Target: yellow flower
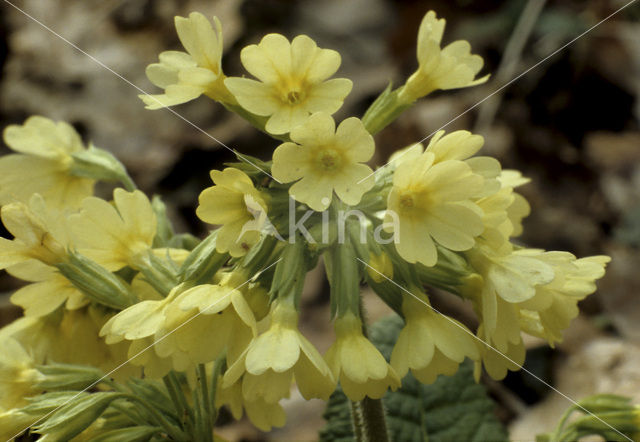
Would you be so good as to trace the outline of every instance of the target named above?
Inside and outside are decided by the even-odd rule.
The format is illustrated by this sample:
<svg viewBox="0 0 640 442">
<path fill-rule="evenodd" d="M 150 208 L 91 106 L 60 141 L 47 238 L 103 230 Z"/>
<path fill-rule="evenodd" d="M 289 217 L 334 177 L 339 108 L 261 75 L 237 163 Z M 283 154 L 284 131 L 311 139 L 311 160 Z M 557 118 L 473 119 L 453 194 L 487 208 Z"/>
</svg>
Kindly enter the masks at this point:
<svg viewBox="0 0 640 442">
<path fill-rule="evenodd" d="M 162 352 L 164 342 L 170 345 L 172 339 L 181 350 L 185 352 L 196 362 L 208 362 L 214 360 L 226 350 L 228 363 L 233 363 L 247 347 L 257 332 L 255 317 L 246 298 L 253 295 L 268 297 L 266 291 L 258 285 L 246 283 L 247 279 L 242 271 L 225 273 L 219 284 L 203 284 L 187 290 L 176 299 L 176 304 L 183 313 L 191 316 L 197 313 L 201 314 L 185 326 L 178 330 L 168 339 L 158 344 L 157 352 Z M 164 332 L 172 330 L 180 324 L 178 311 L 169 309 L 164 327 L 156 335 L 156 340 L 160 339 Z"/>
<path fill-rule="evenodd" d="M 113 193 L 113 204 L 96 197 L 86 198 L 82 203 L 82 208 L 80 212 L 69 217 L 69 221 L 75 244 L 79 252 L 111 271 L 115 271 L 129 265 L 137 269 L 140 258 L 150 250 L 156 231 L 156 216 L 147 197 L 141 191 L 128 192 L 118 187 Z"/>
<path fill-rule="evenodd" d="M 3 137 L 6 145 L 18 153 L 0 157 L 0 206 L 15 201 L 27 202 L 34 193 L 40 193 L 51 206 L 58 208 L 76 207 L 84 197 L 92 195 L 95 180 L 74 176 L 68 173 L 73 163 L 72 154 L 85 149 L 79 136 L 72 126 L 64 122 L 56 122 L 40 116 L 28 117 L 23 126 L 11 125 L 4 129 Z"/>
<path fill-rule="evenodd" d="M 481 356 L 481 360 L 475 361 L 474 376 L 477 382 L 479 381 L 482 365 L 491 378 L 498 381 L 504 379 L 508 371 L 516 371 L 520 369 L 524 363 L 526 355 L 526 350 L 521 337 L 514 341 L 508 341 L 502 348 L 498 348 L 498 346 L 491 336 L 487 335 L 482 324 L 481 324 L 477 332 L 477 336 L 486 343 L 479 346 Z"/>
<path fill-rule="evenodd" d="M 262 399 L 267 403 L 275 403 L 289 395 L 293 377 L 304 399 L 320 398 L 326 401 L 335 389 L 335 381 L 328 366 L 315 348 L 298 330 L 298 314 L 294 306 L 285 301 L 276 302 L 270 315 L 271 324 L 268 330 L 253 340 L 245 352 L 229 369 L 225 375 L 223 387 L 228 387 L 235 383 L 242 377 L 242 389 L 245 399 L 251 401 Z"/>
<path fill-rule="evenodd" d="M 488 247 L 479 246 L 466 253 L 469 262 L 479 275 L 479 281 L 469 280 L 466 287 L 462 289 L 463 294 L 474 302 L 474 307 L 482 321 L 477 333 L 478 337 L 489 345 L 481 347 L 482 361 L 490 376 L 496 379 L 502 379 L 508 370 L 516 370 L 523 363 L 525 351 L 520 334 L 519 311 L 518 304 L 535 297 L 537 288 L 552 281 L 555 276 L 553 267 L 533 256 L 519 252 L 511 252 L 499 253 Z M 499 353 L 509 356 L 515 363 L 511 362 Z"/>
<path fill-rule="evenodd" d="M 38 194 L 34 194 L 29 201 L 29 205 L 19 202 L 10 203 L 2 207 L 1 212 L 2 221 L 7 230 L 14 236 L 13 241 L 0 237 L 0 268 L 5 269 L 16 265 L 27 266 L 37 261 L 47 265 L 54 265 L 66 260 L 66 253 L 65 246 L 69 245 L 68 234 L 63 216 L 60 212 L 48 209 L 42 197 Z"/>
<path fill-rule="evenodd" d="M 245 68 L 260 81 L 244 78 L 227 78 L 225 84 L 243 108 L 257 115 L 269 117 L 266 126 L 266 131 L 273 134 L 284 134 L 305 121 L 310 114 L 320 112 L 332 114 L 339 109 L 352 87 L 352 82 L 347 79 L 329 79 L 337 70 L 341 61 L 340 55 L 336 51 L 318 48 L 313 40 L 305 35 L 296 36 L 291 43 L 281 34 L 267 34 L 258 45 L 246 46 L 241 53 L 241 61 Z"/>
<path fill-rule="evenodd" d="M 547 284 L 553 280 L 555 276 L 553 267 L 537 257 L 539 250 L 521 250 L 503 254 L 499 254 L 485 247 L 477 247 L 465 254 L 472 266 L 484 279 L 484 289 L 493 292 L 509 303 L 518 303 L 533 298 L 536 293 L 536 287 Z"/>
<path fill-rule="evenodd" d="M 173 368 L 170 356 L 159 356 L 153 348 L 145 349 L 154 344 L 154 335 L 160 328 L 165 319 L 168 306 L 175 298 L 178 290 L 174 289 L 167 297 L 161 300 L 148 300 L 142 301 L 126 309 L 111 317 L 100 329 L 99 335 L 105 338 L 105 342 L 110 345 L 120 343 L 124 340 L 131 341 L 127 355 L 133 365 L 145 367 L 145 376 L 155 378 L 161 377 Z"/>
<path fill-rule="evenodd" d="M 334 120 L 328 114 L 320 112 L 313 115 L 290 132 L 291 141 L 282 144 L 274 151 L 272 173 L 276 179 L 285 183 L 296 181 L 288 191 L 295 200 L 306 204 L 316 211 L 322 211 L 328 208 L 334 191 L 341 200 L 347 204 L 352 205 L 358 204 L 364 193 L 373 187 L 374 181 L 371 169 L 364 163 L 372 157 L 375 149 L 373 138 L 366 130 L 360 120 L 354 117 L 344 120 L 336 130 Z"/>
<path fill-rule="evenodd" d="M 483 232 L 482 210 L 470 200 L 482 189 L 484 181 L 482 177 L 474 173 L 466 163 L 458 160 L 446 160 L 435 164 L 435 154 L 428 151 L 422 154 L 414 161 L 400 163 L 395 170 L 392 189 L 389 193 L 385 218 L 385 229 L 394 233 L 396 247 L 401 257 L 410 263 L 419 262 L 427 266 L 433 266 L 437 260 L 436 242 L 445 247 L 457 251 L 464 251 L 474 246 L 476 237 Z"/>
<path fill-rule="evenodd" d="M 399 94 L 399 99 L 405 102 L 410 103 L 438 89 L 446 90 L 474 86 L 486 82 L 490 75 L 474 80 L 475 76 L 481 69 L 483 65 L 483 60 L 480 56 L 471 54 L 471 48 L 469 42 L 462 40 L 458 40 L 441 49 L 440 46 L 445 25 L 445 19 L 437 19 L 434 11 L 429 11 L 424 17 L 419 28 L 417 48 L 417 56 L 419 64 L 418 70 L 409 78 Z"/>
<path fill-rule="evenodd" d="M 107 321 L 100 331 L 100 336 L 105 336 L 107 344 L 114 344 L 124 340 L 131 341 L 128 356 L 132 357 L 148 346 L 154 346 L 138 356 L 131 363 L 144 366 L 148 377 L 161 377 L 171 368 L 183 371 L 200 363 L 206 363 L 214 360 L 226 351 L 230 361 L 234 360 L 246 347 L 256 332 L 256 325 L 254 315 L 244 297 L 247 290 L 261 290 L 254 287 L 239 289 L 238 276 L 229 273 L 218 285 L 204 284 L 185 290 L 184 286 L 178 286 L 171 291 L 167 297 L 159 300 L 144 300 L 120 312 Z"/>
<path fill-rule="evenodd" d="M 542 252 L 526 249 L 516 252 L 524 255 L 531 256 L 553 267 L 555 278 L 547 284 L 536 287 L 535 296 L 519 304 L 521 317 L 520 321 L 524 330 L 528 333 L 548 340 L 551 346 L 562 340 L 562 332 L 579 313 L 577 303 L 596 290 L 595 281 L 605 275 L 605 266 L 611 259 L 607 256 L 595 256 L 579 259 L 567 252 Z"/>
<path fill-rule="evenodd" d="M 496 159 L 484 156 L 471 157 L 480 150 L 484 143 L 483 137 L 464 130 L 458 130 L 446 135 L 444 130 L 440 130 L 432 137 L 426 150 L 434 154 L 434 164 L 449 160 L 458 160 L 463 161 L 477 174 L 484 178 L 484 184 L 482 190 L 478 190 L 476 197 L 482 197 L 492 195 L 500 189 L 499 177 L 501 170 L 500 163 Z M 418 159 L 423 150 L 422 144 L 415 144 L 391 156 L 390 162 L 395 161 L 397 165 L 406 161 L 414 161 Z"/>
<path fill-rule="evenodd" d="M 403 300 L 402 309 L 405 319 L 405 326 L 401 331 L 392 352 L 390 363 L 400 378 L 405 376 L 409 369 L 416 378 L 426 384 L 433 383 L 439 374 L 450 376 L 456 372 L 460 363 L 467 357 L 473 360 L 479 360 L 479 353 L 473 335 L 464 325 L 453 319 L 435 312 L 430 306 L 426 296 L 420 296 L 421 301 L 411 296 L 405 296 Z"/>
<path fill-rule="evenodd" d="M 484 230 L 481 236 L 477 239 L 478 243 L 486 246 L 500 253 L 507 253 L 513 250 L 509 240 L 515 230 L 511 219 L 509 216 L 509 209 L 514 203 L 516 199 L 516 195 L 510 187 L 504 187 L 494 194 L 481 198 L 475 202 L 482 209 L 483 217 Z"/>
<path fill-rule="evenodd" d="M 48 361 L 60 363 L 79 364 L 97 367 L 106 372 L 122 364 L 125 360 L 122 346 L 109 346 L 97 335 L 105 316 L 104 310 L 90 306 L 84 308 L 73 310 L 60 309 L 51 314 L 43 316 L 28 316 L 20 318 L 0 330 L 0 340 L 6 337 L 11 337 L 18 341 L 29 353 L 39 365 Z M 117 375 L 126 376 L 133 374 L 130 366 L 119 368 Z"/>
<path fill-rule="evenodd" d="M 13 266 L 8 271 L 11 275 L 34 282 L 17 290 L 11 297 L 11 302 L 23 308 L 25 316 L 41 316 L 49 314 L 64 304 L 67 309 L 74 310 L 84 307 L 89 303 L 89 299 L 54 268 L 49 266 L 36 265 L 26 266 Z"/>
<path fill-rule="evenodd" d="M 160 63 L 150 64 L 146 70 L 147 77 L 155 85 L 165 90 L 165 94 L 153 95 L 139 95 L 145 104 L 147 109 L 157 109 L 187 102 L 197 98 L 203 94 L 217 101 L 225 103 L 233 103 L 234 99 L 224 85 L 225 76 L 222 71 L 221 62 L 223 47 L 221 24 L 217 17 L 213 18 L 215 26 L 215 30 L 208 19 L 199 12 L 191 12 L 188 18 L 175 16 L 175 25 L 179 38 L 187 53 L 179 51 L 164 51 L 159 56 Z"/>
<path fill-rule="evenodd" d="M 26 397 L 32 396 L 41 393 L 34 385 L 42 379 L 43 375 L 35 368 L 35 361 L 22 346 L 19 342 L 10 337 L 5 337 L 0 340 L 0 346 L 3 350 L 0 353 L 0 410 L 5 409 L 18 408 L 27 404 Z"/>
<path fill-rule="evenodd" d="M 222 379 L 220 379 L 218 387 L 216 391 L 216 406 L 228 405 L 233 416 L 237 421 L 243 416 L 243 407 L 249 419 L 257 428 L 265 432 L 270 431 L 274 427 L 281 427 L 285 425 L 286 417 L 285 413 L 282 407 L 279 403 L 269 403 L 261 398 L 256 398 L 248 401 L 243 395 L 242 390 L 242 379 L 240 379 L 231 386 L 224 388 Z"/>
<path fill-rule="evenodd" d="M 326 354 L 325 358 L 335 377 L 339 381 L 344 392 L 352 401 L 360 401 L 366 396 L 375 399 L 381 398 L 386 392 L 388 388 L 395 390 L 400 386 L 400 379 L 393 368 L 389 365 L 382 355 L 362 333 L 362 322 L 351 313 L 348 313 L 336 319 L 335 324 L 336 340 Z"/>
<path fill-rule="evenodd" d="M 522 234 L 523 229 L 522 224 L 523 219 L 530 214 L 531 209 L 529 204 L 523 196 L 513 191 L 513 200 L 507 210 L 507 214 L 513 229 L 511 236 L 516 237 Z M 503 170 L 501 174 L 498 178 L 503 188 L 509 188 L 513 189 L 529 182 L 530 179 L 522 176 L 520 172 L 515 170 Z"/>
<path fill-rule="evenodd" d="M 255 219 L 265 219 L 267 206 L 260 192 L 256 190 L 250 178 L 243 172 L 234 168 L 227 168 L 222 171 L 212 170 L 210 174 L 215 185 L 204 190 L 199 197 L 199 205 L 196 211 L 197 216 L 206 223 L 222 225 L 217 234 L 216 241 L 216 250 L 221 253 L 228 252 L 235 257 L 242 256 L 255 244 L 259 241 L 261 234 L 259 225 L 255 225 Z"/>
</svg>

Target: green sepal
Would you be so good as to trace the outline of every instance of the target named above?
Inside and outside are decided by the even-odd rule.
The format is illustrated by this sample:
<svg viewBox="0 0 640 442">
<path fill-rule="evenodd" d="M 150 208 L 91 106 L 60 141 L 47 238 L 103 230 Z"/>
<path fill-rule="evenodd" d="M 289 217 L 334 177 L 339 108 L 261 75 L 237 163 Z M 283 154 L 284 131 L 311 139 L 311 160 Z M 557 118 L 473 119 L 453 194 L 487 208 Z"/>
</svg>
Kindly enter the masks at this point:
<svg viewBox="0 0 640 442">
<path fill-rule="evenodd" d="M 175 232 L 171 222 L 168 217 L 166 206 L 159 195 L 153 195 L 151 202 L 152 209 L 156 215 L 157 223 L 156 234 L 153 241 L 153 248 L 170 247 L 171 240 L 175 236 Z"/>
<path fill-rule="evenodd" d="M 361 274 L 360 270 L 361 266 L 358 260 L 353 246 L 349 240 L 345 244 L 337 243 L 325 252 L 324 260 L 328 279 L 330 284 L 330 299 L 331 317 L 340 316 L 348 312 L 351 312 L 358 316 L 360 311 L 360 288 Z"/>
<path fill-rule="evenodd" d="M 73 251 L 68 251 L 67 261 L 56 265 L 61 274 L 93 301 L 106 306 L 120 310 L 123 310 L 136 302 L 136 297 L 125 282 L 119 277 L 93 261 Z"/>
<path fill-rule="evenodd" d="M 62 406 L 74 398 L 79 393 L 75 391 L 63 391 L 61 392 L 52 392 L 44 393 L 38 396 L 27 398 L 29 404 L 21 408 L 20 410 L 25 413 L 35 415 L 44 415 Z"/>
<path fill-rule="evenodd" d="M 73 161 L 69 171 L 71 175 L 98 180 L 111 181 L 120 181 L 128 191 L 132 191 L 137 188 L 129 176 L 124 166 L 114 155 L 107 151 L 96 147 L 90 144 L 88 149 L 75 152 L 71 154 Z"/>
<path fill-rule="evenodd" d="M 157 292 L 166 297 L 175 286 L 179 285 L 178 272 L 179 270 L 176 265 L 167 254 L 166 259 L 162 259 L 157 256 L 150 250 L 146 255 L 143 256 L 140 263 L 143 264 L 139 269 L 144 278 Z"/>
<path fill-rule="evenodd" d="M 124 441 L 129 442 L 145 442 L 151 440 L 152 437 L 162 431 L 161 427 L 145 426 L 132 426 L 108 431 L 93 437 L 91 442 L 120 442 Z"/>
<path fill-rule="evenodd" d="M 288 298 L 292 300 L 297 307 L 308 268 L 308 255 L 305 242 L 300 236 L 293 238 L 293 242 L 286 243 L 283 248 L 280 260 L 276 265 L 269 293 L 272 301 L 278 298 Z"/>
<path fill-rule="evenodd" d="M 106 392 L 98 393 L 76 393 L 79 395 L 62 406 L 54 412 L 35 428 L 35 432 L 41 434 L 46 435 L 49 439 L 62 441 L 69 440 L 76 436 L 92 424 L 95 420 L 99 418 L 111 403 L 118 398 L 122 397 L 122 393 Z"/>
<path fill-rule="evenodd" d="M 208 237 L 203 240 L 193 249 L 184 262 L 178 272 L 178 281 L 185 282 L 195 285 L 209 283 L 217 271 L 226 263 L 229 258 L 228 253 L 219 253 L 216 249 L 216 241 L 217 231 L 213 231 Z"/>
<path fill-rule="evenodd" d="M 387 87 L 376 99 L 367 110 L 362 118 L 362 122 L 369 133 L 374 135 L 383 129 L 399 117 L 398 116 L 412 105 L 404 102 L 398 99 L 398 93 L 400 89 L 393 90 L 391 81 Z"/>
<path fill-rule="evenodd" d="M 43 379 L 37 382 L 36 386 L 41 389 L 49 391 L 54 390 L 83 390 L 91 387 L 97 384 L 104 376 L 101 370 L 90 366 L 69 364 L 54 363 L 46 365 L 37 366 L 38 371 L 44 375 Z"/>
</svg>

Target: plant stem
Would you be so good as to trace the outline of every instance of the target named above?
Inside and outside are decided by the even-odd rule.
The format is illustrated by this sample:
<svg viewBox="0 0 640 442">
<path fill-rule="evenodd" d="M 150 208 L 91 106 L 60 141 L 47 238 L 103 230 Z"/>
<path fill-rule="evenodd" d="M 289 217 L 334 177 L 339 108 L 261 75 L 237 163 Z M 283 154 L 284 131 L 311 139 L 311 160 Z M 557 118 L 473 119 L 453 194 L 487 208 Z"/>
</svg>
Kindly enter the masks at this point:
<svg viewBox="0 0 640 442">
<path fill-rule="evenodd" d="M 148 412 L 151 417 L 160 427 L 164 428 L 169 435 L 176 441 L 187 441 L 188 437 L 182 430 L 171 423 L 160 413 L 155 408 L 139 397 L 132 394 L 121 393 L 122 397 L 139 404 Z"/>
<path fill-rule="evenodd" d="M 373 399 L 365 396 L 363 400 L 355 402 L 351 401 L 352 421 L 357 442 L 389 442 L 390 439 L 386 422 L 386 417 L 383 404 L 381 399 Z M 363 325 L 363 333 L 365 337 L 369 337 L 365 321 L 365 310 L 360 296 L 359 307 Z"/>
<path fill-rule="evenodd" d="M 383 404 L 381 399 L 372 399 L 366 396 L 362 401 L 352 402 L 352 413 L 356 439 L 359 442 L 390 442 Z"/>
<path fill-rule="evenodd" d="M 186 427 L 188 432 L 192 435 L 194 428 L 194 418 L 192 409 L 188 404 L 184 395 L 184 393 L 174 371 L 170 371 L 163 379 L 164 383 L 175 406 L 178 414 L 178 418 L 182 423 L 183 427 Z"/>
<path fill-rule="evenodd" d="M 209 390 L 207 384 L 207 376 L 205 366 L 204 364 L 198 364 L 197 370 L 198 374 L 200 389 L 200 393 L 202 402 L 201 405 L 203 409 L 203 414 L 202 418 L 207 440 L 211 440 L 213 432 L 213 414 L 210 405 Z"/>
</svg>

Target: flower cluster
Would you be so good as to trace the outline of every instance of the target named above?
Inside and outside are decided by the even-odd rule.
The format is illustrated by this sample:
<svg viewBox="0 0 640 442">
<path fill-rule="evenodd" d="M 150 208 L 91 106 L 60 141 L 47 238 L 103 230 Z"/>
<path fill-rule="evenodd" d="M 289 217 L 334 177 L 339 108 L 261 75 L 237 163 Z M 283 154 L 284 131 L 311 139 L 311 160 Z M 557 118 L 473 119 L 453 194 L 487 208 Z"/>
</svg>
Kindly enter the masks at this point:
<svg viewBox="0 0 640 442">
<path fill-rule="evenodd" d="M 522 332 L 545 339 L 553 347 L 578 311 L 577 303 L 595 291 L 609 257 L 597 256 L 579 259 L 569 253 L 524 248 L 513 242 L 531 208 L 516 188 L 528 182 L 517 171 L 503 170 L 496 159 L 477 155 L 484 138 L 466 131 L 438 132 L 426 147 L 417 143 L 393 155 L 388 166 L 374 171 L 367 164 L 376 150 L 373 136 L 416 100 L 434 90 L 468 87 L 487 80 L 475 78 L 483 63 L 464 40 L 439 48 L 445 21 L 428 12 L 418 34 L 418 70 L 400 88 L 383 92 L 362 119 L 350 116 L 337 124 L 333 117 L 352 87 L 350 79 L 332 78 L 341 64 L 338 52 L 319 48 L 310 37 L 269 34 L 241 51 L 241 63 L 255 79 L 225 76 L 222 69 L 222 27 L 198 13 L 176 18 L 175 26 L 186 52 L 166 51 L 147 70 L 148 78 L 165 92 L 141 97 L 149 109 L 180 104 L 206 95 L 281 142 L 270 161 L 247 162 L 246 156 L 222 171 L 211 170 L 212 187 L 202 190 L 195 214 L 214 228 L 204 240 L 174 232 L 161 200 L 139 192 L 118 161 L 93 145 L 86 149 L 72 126 L 35 116 L 4 130 L 5 143 L 18 153 L 0 158 L 1 220 L 14 239 L 0 239 L 0 268 L 29 283 L 12 295 L 12 302 L 24 308 L 24 316 L 0 331 L 0 385 L 0 436 L 8 431 L 4 421 L 33 423 L 44 413 L 25 398 L 40 395 L 64 384 L 47 367 L 51 364 L 85 364 L 108 374 L 107 395 L 88 394 L 85 421 L 73 414 L 83 406 L 60 408 L 79 422 L 64 438 L 86 433 L 133 430 L 119 420 L 128 409 L 127 400 L 143 401 L 157 393 L 174 407 L 154 405 L 174 417 L 162 418 L 149 412 L 154 426 L 148 427 L 178 440 L 211 440 L 216 409 L 227 405 L 237 419 L 245 413 L 263 431 L 285 423 L 281 403 L 295 384 L 304 398 L 328 399 L 338 384 L 351 400 L 376 399 L 399 387 L 409 371 L 424 384 L 455 373 L 466 357 L 497 380 L 525 362 Z M 300 331 L 301 297 L 305 276 L 322 258 L 329 281 L 335 341 L 323 356 Z M 406 322 L 388 361 L 370 341 L 359 297 L 363 279 Z M 431 308 L 429 286 L 457 294 L 472 304 L 479 322 L 476 330 Z M 110 201 L 93 195 L 93 185 L 98 180 L 120 181 Z M 60 414 L 33 429 L 47 437 L 58 437 Z M 129 380 L 133 396 L 112 385 L 113 378 Z"/>
</svg>

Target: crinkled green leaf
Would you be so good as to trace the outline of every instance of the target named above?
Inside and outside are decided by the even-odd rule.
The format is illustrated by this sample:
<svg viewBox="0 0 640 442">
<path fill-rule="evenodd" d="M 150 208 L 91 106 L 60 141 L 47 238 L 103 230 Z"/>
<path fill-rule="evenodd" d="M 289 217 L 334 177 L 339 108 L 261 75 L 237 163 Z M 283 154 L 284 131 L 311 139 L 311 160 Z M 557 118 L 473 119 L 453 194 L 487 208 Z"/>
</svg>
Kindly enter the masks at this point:
<svg viewBox="0 0 640 442">
<path fill-rule="evenodd" d="M 507 442 L 508 438 L 506 431 L 494 414 L 495 403 L 489 398 L 483 385 L 476 384 L 473 378 L 473 365 L 466 360 L 455 375 L 449 377 L 441 376 L 431 385 L 422 385 L 409 373 L 403 380 L 401 388 L 395 392 L 388 392 L 383 399 L 390 433 L 393 441 L 437 442 L 472 441 L 481 442 Z M 320 434 L 320 441 L 354 441 L 354 435 L 352 426 L 349 401 L 339 387 L 329 400 L 324 414 L 327 424 Z M 371 340 L 388 360 L 403 322 L 399 316 L 395 315 L 378 322 L 371 327 Z"/>
</svg>

